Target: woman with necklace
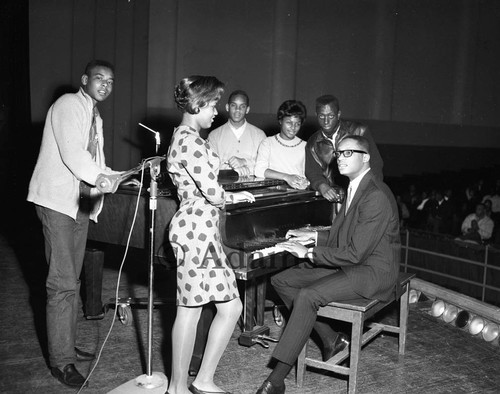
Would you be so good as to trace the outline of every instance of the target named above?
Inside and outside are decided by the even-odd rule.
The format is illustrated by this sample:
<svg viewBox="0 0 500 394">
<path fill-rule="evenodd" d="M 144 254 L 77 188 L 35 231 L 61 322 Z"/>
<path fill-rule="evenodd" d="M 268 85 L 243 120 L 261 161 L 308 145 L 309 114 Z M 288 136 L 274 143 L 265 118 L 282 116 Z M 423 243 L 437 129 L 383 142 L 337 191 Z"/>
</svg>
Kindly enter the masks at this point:
<svg viewBox="0 0 500 394">
<path fill-rule="evenodd" d="M 277 115 L 280 126 L 280 132 L 274 136 L 268 137 L 260 143 L 255 169 L 255 176 L 260 177 L 285 180 L 292 187 L 296 189 L 304 189 L 310 184 L 305 176 L 305 150 L 306 142 L 296 136 L 300 129 L 306 117 L 306 108 L 302 102 L 295 100 L 288 100 L 280 105 Z"/>
<path fill-rule="evenodd" d="M 209 129 L 217 113 L 216 106 L 223 92 L 224 86 L 216 77 L 192 76 L 179 81 L 174 93 L 176 105 L 183 113 L 181 124 L 174 131 L 168 152 L 167 169 L 177 191 L 180 205 L 169 226 L 169 239 L 177 260 L 177 312 L 172 331 L 172 371 L 168 394 L 184 394 L 225 393 L 213 381 L 216 368 L 232 334 L 242 309 L 235 277 L 222 248 L 219 226 L 219 215 L 226 202 L 255 202 L 253 195 L 247 192 L 226 193 L 217 181 L 220 158 L 200 136 L 200 129 Z M 211 325 L 201 366 L 193 383 L 187 388 L 188 369 L 193 350 L 197 325 L 203 305 L 214 302 L 218 311 Z"/>
</svg>

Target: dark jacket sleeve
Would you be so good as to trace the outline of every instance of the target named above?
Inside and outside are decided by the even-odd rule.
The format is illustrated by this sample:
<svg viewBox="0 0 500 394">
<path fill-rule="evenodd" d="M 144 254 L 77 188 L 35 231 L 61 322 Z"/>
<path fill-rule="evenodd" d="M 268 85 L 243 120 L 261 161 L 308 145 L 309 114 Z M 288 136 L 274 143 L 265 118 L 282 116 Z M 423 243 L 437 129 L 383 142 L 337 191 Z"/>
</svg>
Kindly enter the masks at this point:
<svg viewBox="0 0 500 394">
<path fill-rule="evenodd" d="M 305 169 L 305 174 L 311 185 L 314 190 L 319 190 L 319 186 L 324 183 L 328 185 L 329 183 L 328 179 L 325 177 L 324 172 L 321 166 L 315 159 L 312 152 L 313 147 L 318 135 L 318 131 L 309 138 L 306 146 Z"/>
<path fill-rule="evenodd" d="M 377 179 L 381 181 L 383 180 L 383 160 L 380 154 L 376 144 L 368 128 L 362 126 L 360 135 L 364 136 L 369 142 L 370 148 L 370 166 L 372 171 Z"/>
</svg>

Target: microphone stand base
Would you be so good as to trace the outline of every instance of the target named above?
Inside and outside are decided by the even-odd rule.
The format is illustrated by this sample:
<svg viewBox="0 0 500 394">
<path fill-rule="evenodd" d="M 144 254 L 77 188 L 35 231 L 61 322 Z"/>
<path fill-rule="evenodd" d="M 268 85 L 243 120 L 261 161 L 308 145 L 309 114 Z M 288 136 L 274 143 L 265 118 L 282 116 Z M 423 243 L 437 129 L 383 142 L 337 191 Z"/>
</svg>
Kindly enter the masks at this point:
<svg viewBox="0 0 500 394">
<path fill-rule="evenodd" d="M 163 373 L 159 372 L 154 372 L 150 375 L 144 374 L 137 377 L 108 392 L 108 394 L 138 394 L 142 393 L 155 394 L 165 394 L 168 388 L 168 379 Z"/>
</svg>

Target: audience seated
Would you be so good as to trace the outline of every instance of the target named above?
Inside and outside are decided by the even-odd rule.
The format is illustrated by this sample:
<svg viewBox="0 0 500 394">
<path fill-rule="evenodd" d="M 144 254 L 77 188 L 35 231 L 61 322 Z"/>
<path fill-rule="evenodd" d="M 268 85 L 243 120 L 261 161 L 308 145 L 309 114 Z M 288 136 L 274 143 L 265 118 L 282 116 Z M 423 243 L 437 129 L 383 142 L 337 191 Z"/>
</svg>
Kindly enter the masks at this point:
<svg viewBox="0 0 500 394">
<path fill-rule="evenodd" d="M 467 217 L 475 212 L 477 204 L 483 202 L 485 215 L 493 220 L 493 232 L 488 243 L 500 246 L 500 225 L 499 220 L 500 212 L 496 216 L 494 210 L 494 203 L 490 198 L 497 201 L 497 211 L 500 211 L 500 181 L 496 179 L 498 175 L 498 169 L 494 168 L 483 169 L 431 174 L 414 175 L 406 177 L 388 179 L 388 183 L 397 197 L 401 222 L 401 227 L 457 237 L 463 237 L 461 226 Z"/>
<path fill-rule="evenodd" d="M 493 220 L 486 215 L 485 207 L 483 203 L 478 203 L 476 207 L 475 213 L 469 214 L 464 220 L 462 224 L 462 235 L 457 239 L 461 240 L 479 243 L 484 243 L 489 241 L 492 235 L 494 227 Z"/>
<path fill-rule="evenodd" d="M 402 195 L 397 195 L 396 198 L 398 208 L 398 212 L 400 220 L 400 228 L 406 228 L 408 221 L 410 218 L 410 210 L 409 210 L 407 205 L 403 200 L 401 196 Z"/>
<path fill-rule="evenodd" d="M 490 217 L 491 219 L 492 215 L 492 201 L 489 199 L 485 199 L 484 198 L 483 203 L 485 206 L 485 210 L 486 216 Z"/>
</svg>

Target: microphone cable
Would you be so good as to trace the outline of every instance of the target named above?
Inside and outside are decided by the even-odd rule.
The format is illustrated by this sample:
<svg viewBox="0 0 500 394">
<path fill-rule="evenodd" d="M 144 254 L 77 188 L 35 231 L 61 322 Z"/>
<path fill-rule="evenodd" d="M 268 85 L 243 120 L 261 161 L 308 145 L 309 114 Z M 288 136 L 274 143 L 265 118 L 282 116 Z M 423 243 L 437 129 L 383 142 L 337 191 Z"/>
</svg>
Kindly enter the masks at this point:
<svg viewBox="0 0 500 394">
<path fill-rule="evenodd" d="M 127 255 L 132 234 L 135 224 L 137 217 L 138 210 L 140 203 L 140 198 L 143 187 L 144 174 L 146 161 L 144 162 L 141 169 L 141 183 L 138 191 L 135 209 L 133 219 L 129 233 L 123 257 L 119 268 L 116 286 L 115 297 L 115 313 L 113 314 L 113 318 L 107 333 L 99 351 L 96 359 L 89 373 L 84 382 L 76 394 L 80 394 L 85 387 L 98 364 L 105 345 L 108 340 L 114 326 L 116 319 L 117 309 L 118 311 L 119 288 L 121 277 L 122 272 Z"/>
</svg>

